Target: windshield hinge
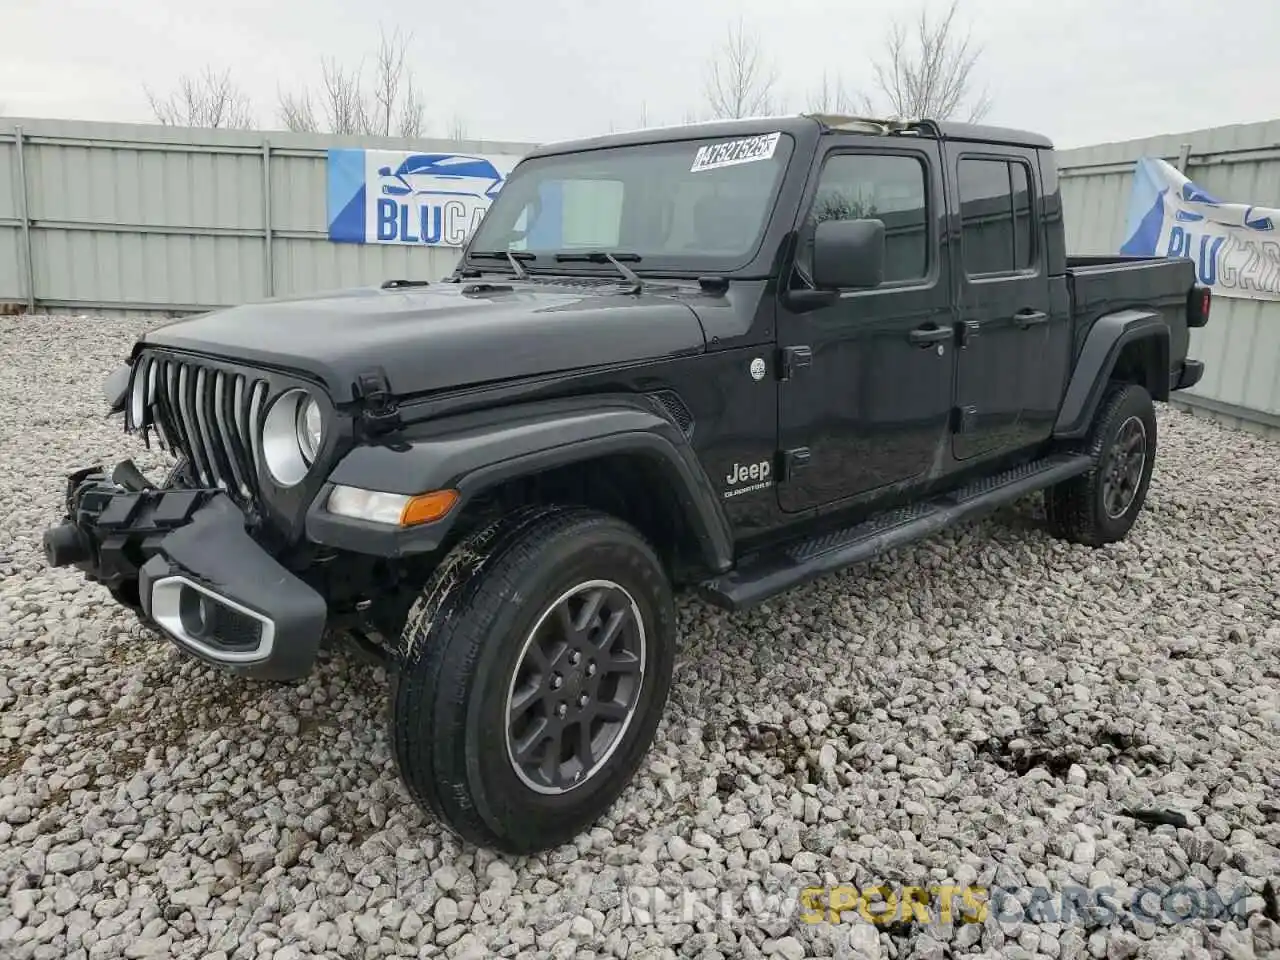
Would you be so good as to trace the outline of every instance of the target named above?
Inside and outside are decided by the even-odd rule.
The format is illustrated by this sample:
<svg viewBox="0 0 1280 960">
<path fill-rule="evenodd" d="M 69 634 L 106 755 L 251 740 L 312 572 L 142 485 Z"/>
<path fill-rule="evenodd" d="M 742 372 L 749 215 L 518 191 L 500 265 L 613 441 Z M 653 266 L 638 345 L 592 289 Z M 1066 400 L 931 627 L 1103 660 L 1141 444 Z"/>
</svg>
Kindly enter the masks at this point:
<svg viewBox="0 0 1280 960">
<path fill-rule="evenodd" d="M 358 374 L 355 393 L 361 405 L 361 419 L 367 431 L 371 433 L 381 433 L 400 427 L 400 417 L 385 372 L 379 368 Z"/>
<path fill-rule="evenodd" d="M 795 377 L 799 370 L 812 366 L 812 349 L 804 344 L 782 348 L 779 353 L 778 364 L 778 380 L 787 381 Z"/>
</svg>

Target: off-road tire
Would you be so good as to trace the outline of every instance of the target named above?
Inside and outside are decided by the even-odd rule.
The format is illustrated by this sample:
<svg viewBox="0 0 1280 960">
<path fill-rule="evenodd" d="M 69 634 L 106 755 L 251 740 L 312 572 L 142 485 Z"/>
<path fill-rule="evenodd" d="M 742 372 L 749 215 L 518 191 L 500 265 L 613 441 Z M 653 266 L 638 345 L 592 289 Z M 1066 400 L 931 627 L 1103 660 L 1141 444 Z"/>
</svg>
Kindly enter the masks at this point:
<svg viewBox="0 0 1280 960">
<path fill-rule="evenodd" d="M 670 684 L 675 645 L 675 620 L 670 584 L 656 553 L 635 529 L 615 518 L 589 509 L 528 507 L 494 522 L 461 541 L 440 564 L 411 609 L 400 638 L 399 665 L 391 677 L 389 731 L 400 775 L 416 802 L 462 839 L 518 855 L 567 843 L 603 815 L 632 778 L 650 744 L 659 721 Z M 603 580 L 622 586 L 638 611 L 647 654 L 628 721 L 595 772 L 562 794 L 546 795 L 526 786 L 508 749 L 511 690 L 532 629 L 574 585 Z"/>
<path fill-rule="evenodd" d="M 1049 529 L 1056 536 L 1069 541 L 1096 547 L 1121 540 L 1127 536 L 1144 504 L 1156 455 L 1157 427 L 1152 398 L 1142 385 L 1118 383 L 1111 386 L 1100 405 L 1084 448 L 1093 461 L 1089 471 L 1045 490 L 1045 504 Z M 1144 458 L 1135 492 L 1126 509 L 1117 516 L 1111 516 L 1105 503 L 1105 487 L 1110 458 L 1123 430 L 1136 430 L 1130 421 L 1140 422 L 1145 438 Z"/>
</svg>

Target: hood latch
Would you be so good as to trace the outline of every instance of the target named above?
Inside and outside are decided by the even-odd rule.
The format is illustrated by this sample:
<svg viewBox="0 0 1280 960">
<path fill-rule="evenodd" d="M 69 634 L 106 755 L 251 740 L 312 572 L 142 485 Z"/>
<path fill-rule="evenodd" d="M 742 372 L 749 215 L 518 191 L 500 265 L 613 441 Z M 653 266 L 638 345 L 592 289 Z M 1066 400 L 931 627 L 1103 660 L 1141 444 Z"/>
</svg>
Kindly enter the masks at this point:
<svg viewBox="0 0 1280 960">
<path fill-rule="evenodd" d="M 393 399 L 389 383 L 384 371 L 380 368 L 359 374 L 356 383 L 356 395 L 361 404 L 361 421 L 369 434 L 380 434 L 398 428 L 401 424 L 397 406 Z"/>
</svg>

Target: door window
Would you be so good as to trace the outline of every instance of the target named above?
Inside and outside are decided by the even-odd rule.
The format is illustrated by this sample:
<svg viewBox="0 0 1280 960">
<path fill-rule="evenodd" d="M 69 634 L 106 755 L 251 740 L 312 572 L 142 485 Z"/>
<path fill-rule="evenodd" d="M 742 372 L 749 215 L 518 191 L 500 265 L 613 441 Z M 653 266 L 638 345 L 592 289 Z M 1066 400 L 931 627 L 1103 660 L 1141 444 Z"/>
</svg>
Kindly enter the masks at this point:
<svg viewBox="0 0 1280 960">
<path fill-rule="evenodd" d="M 967 275 L 1013 274 L 1030 269 L 1036 263 L 1029 169 L 1019 161 L 984 159 L 961 159 L 958 165 L 958 185 L 961 208 L 963 259 Z"/>
<path fill-rule="evenodd" d="M 823 166 L 813 203 L 803 231 L 799 265 L 807 278 L 814 229 L 818 223 L 831 219 L 879 219 L 885 223 L 886 242 L 885 283 L 923 279 L 928 271 L 928 241 L 925 167 L 918 158 L 903 155 L 837 154 L 830 157 Z"/>
</svg>

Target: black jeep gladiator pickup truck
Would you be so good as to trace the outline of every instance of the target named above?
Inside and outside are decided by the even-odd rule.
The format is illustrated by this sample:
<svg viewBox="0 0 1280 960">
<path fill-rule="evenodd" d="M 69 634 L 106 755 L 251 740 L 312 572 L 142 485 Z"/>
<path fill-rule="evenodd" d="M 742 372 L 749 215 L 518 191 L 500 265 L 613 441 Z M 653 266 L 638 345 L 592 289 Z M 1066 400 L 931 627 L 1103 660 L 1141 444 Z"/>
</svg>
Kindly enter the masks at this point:
<svg viewBox="0 0 1280 960">
<path fill-rule="evenodd" d="M 519 163 L 444 282 L 390 281 L 378 287 L 235 307 L 169 323 L 145 335 L 106 386 L 128 429 L 174 453 L 171 475 L 155 484 L 128 461 L 70 475 L 64 522 L 45 533 L 48 562 L 76 565 L 192 655 L 255 678 L 292 680 L 310 671 L 324 636 L 348 637 L 389 664 L 390 737 L 400 772 L 414 798 L 465 839 L 514 852 L 562 844 L 605 812 L 643 760 L 666 700 L 676 643 L 672 588 L 687 586 L 734 610 L 1043 488 L 1050 532 L 1093 547 L 1125 537 L 1142 507 L 1157 450 L 1153 402 L 1198 381 L 1203 365 L 1187 358 L 1189 329 L 1208 321 L 1209 296 L 1186 259 L 1068 258 L 1052 144 L 1037 134 L 967 125 L 802 116 L 684 126 L 541 147 Z"/>
</svg>

